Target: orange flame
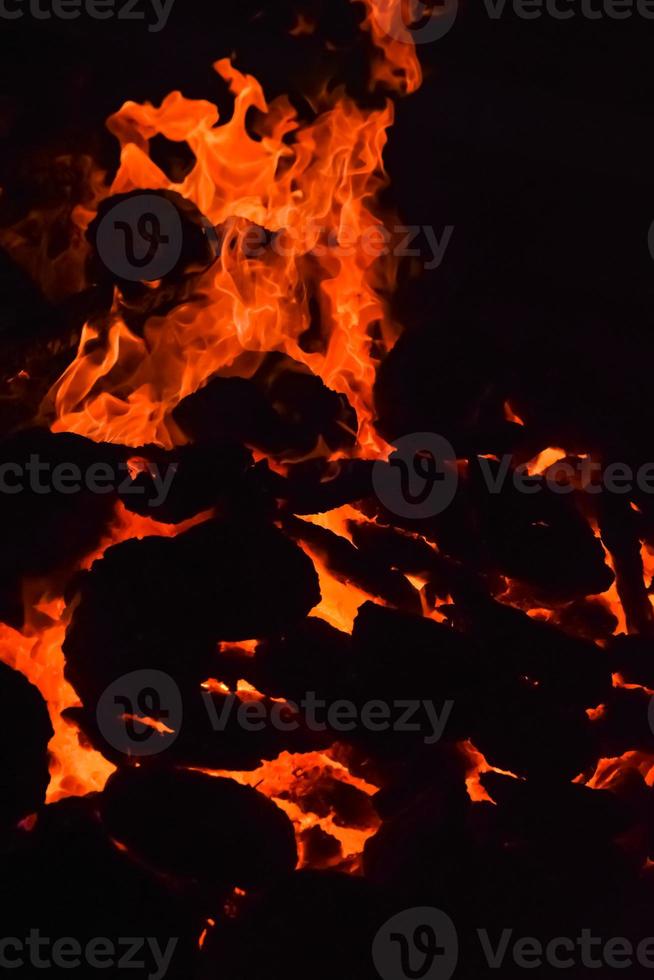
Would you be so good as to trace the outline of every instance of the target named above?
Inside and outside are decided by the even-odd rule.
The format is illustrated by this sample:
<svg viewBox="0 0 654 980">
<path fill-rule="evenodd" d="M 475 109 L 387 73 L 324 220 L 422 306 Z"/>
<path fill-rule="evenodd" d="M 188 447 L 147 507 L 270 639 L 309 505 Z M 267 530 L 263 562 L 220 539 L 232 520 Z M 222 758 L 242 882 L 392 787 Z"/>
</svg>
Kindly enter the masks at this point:
<svg viewBox="0 0 654 980">
<path fill-rule="evenodd" d="M 236 98 L 232 118 L 220 126 L 218 110 L 212 103 L 187 99 L 175 91 L 157 107 L 127 102 L 107 123 L 121 143 L 121 164 L 109 192 L 113 195 L 138 189 L 173 190 L 194 203 L 213 225 L 222 227 L 226 239 L 220 256 L 198 280 L 193 299 L 181 304 L 165 317 L 150 317 L 142 339 L 132 334 L 121 318 L 116 301 L 106 336 L 89 323 L 83 330 L 77 357 L 50 392 L 57 418 L 54 431 L 74 431 L 93 439 L 139 445 L 155 442 L 168 447 L 176 440 L 166 418 L 175 405 L 217 372 L 252 373 L 263 352 L 278 350 L 305 364 L 332 389 L 347 396 L 358 414 L 360 451 L 369 453 L 383 445 L 372 428 L 372 387 L 376 373 L 371 338 L 375 330 L 380 351 L 389 350 L 397 332 L 388 315 L 383 295 L 393 287 L 396 260 L 385 254 L 382 219 L 373 213 L 372 201 L 386 182 L 381 159 L 394 112 L 390 101 L 382 110 L 363 110 L 345 95 L 326 97 L 316 121 L 303 125 L 285 97 L 268 104 L 258 81 L 223 60 L 214 65 Z M 187 141 L 197 161 L 182 183 L 174 185 L 148 156 L 148 141 L 159 133 L 172 140 Z M 259 257 L 243 252 L 243 239 L 253 223 L 276 235 L 275 244 Z M 321 350 L 306 352 L 300 340 L 311 325 L 310 296 L 316 295 L 324 338 Z M 245 119 L 256 109 L 259 139 L 250 134 Z M 78 209 L 75 219 L 84 227 L 92 215 Z"/>
</svg>

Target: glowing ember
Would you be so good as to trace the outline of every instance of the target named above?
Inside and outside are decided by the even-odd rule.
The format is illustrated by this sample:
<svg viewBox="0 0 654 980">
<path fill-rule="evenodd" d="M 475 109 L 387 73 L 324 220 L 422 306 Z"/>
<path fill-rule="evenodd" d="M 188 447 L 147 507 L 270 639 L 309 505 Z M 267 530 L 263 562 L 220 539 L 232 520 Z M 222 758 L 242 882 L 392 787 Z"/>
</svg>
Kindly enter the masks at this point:
<svg viewBox="0 0 654 980">
<path fill-rule="evenodd" d="M 49 745 L 51 756 L 51 779 L 47 798 L 50 803 L 63 797 L 101 790 L 115 767 L 104 759 L 101 754 L 80 742 L 77 727 L 63 720 L 60 714 L 68 708 L 80 705 L 72 686 L 64 679 L 64 659 L 62 648 L 68 618 L 63 599 L 40 597 L 27 613 L 27 625 L 24 634 L 0 623 L 0 659 L 19 670 L 38 688 L 47 702 L 55 734 Z M 110 546 L 130 538 L 140 538 L 153 534 L 171 536 L 206 518 L 206 513 L 177 526 L 161 524 L 151 519 L 132 514 L 118 503 L 114 522 L 99 549 L 81 564 L 86 569 Z"/>
<path fill-rule="evenodd" d="M 554 447 L 549 447 L 544 450 L 526 464 L 527 473 L 532 476 L 541 475 L 552 465 L 566 456 L 566 450 Z"/>
<path fill-rule="evenodd" d="M 468 739 L 460 745 L 465 755 L 468 765 L 466 780 L 466 788 L 470 799 L 474 802 L 486 802 L 495 803 L 483 786 L 479 777 L 486 772 L 494 772 L 517 779 L 518 777 L 514 773 L 497 768 L 491 765 L 484 756 Z"/>
<path fill-rule="evenodd" d="M 312 792 L 318 780 L 328 778 L 342 782 L 359 790 L 370 797 L 377 792 L 378 787 L 352 775 L 346 767 L 326 753 L 313 752 L 301 754 L 282 752 L 277 758 L 250 772 L 214 771 L 211 775 L 229 777 L 244 785 L 252 786 L 273 800 L 280 808 L 284 810 L 295 825 L 300 854 L 299 863 L 300 868 L 305 865 L 303 834 L 317 826 L 340 842 L 342 856 L 351 871 L 358 869 L 358 862 L 354 860 L 362 851 L 366 840 L 376 832 L 380 822 L 377 818 L 371 819 L 370 825 L 364 828 L 346 826 L 338 820 L 337 814 L 331 812 L 326 816 L 319 816 L 303 805 L 303 797 Z"/>
</svg>

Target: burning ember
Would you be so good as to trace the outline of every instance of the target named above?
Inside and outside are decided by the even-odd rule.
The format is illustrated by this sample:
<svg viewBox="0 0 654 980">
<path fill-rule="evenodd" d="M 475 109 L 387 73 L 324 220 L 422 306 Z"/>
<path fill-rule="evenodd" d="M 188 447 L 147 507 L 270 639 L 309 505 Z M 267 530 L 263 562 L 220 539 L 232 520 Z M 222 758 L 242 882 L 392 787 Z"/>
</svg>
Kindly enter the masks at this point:
<svg viewBox="0 0 654 980">
<path fill-rule="evenodd" d="M 639 480 L 646 462 L 637 442 L 625 449 L 634 483 L 624 495 L 609 492 L 619 454 L 611 432 L 603 443 L 585 418 L 571 422 L 532 392 L 547 390 L 547 370 L 529 382 L 506 369 L 503 349 L 480 330 L 469 365 L 465 327 L 442 337 L 399 314 L 416 271 L 397 242 L 401 219 L 386 166 L 396 113 L 421 94 L 423 73 L 405 0 L 368 0 L 350 5 L 359 78 L 334 78 L 320 61 L 302 93 L 271 91 L 234 56 L 215 61 L 206 99 L 175 89 L 156 102 L 125 101 L 106 121 L 118 154 L 111 170 L 93 156 L 58 155 L 54 164 L 71 175 L 68 198 L 36 205 L 0 229 L 1 260 L 19 295 L 29 294 L 36 341 L 17 346 L 3 381 L 0 519 L 6 541 L 0 569 L 0 634 L 4 736 L 1 814 L 11 937 L 38 928 L 88 951 L 97 936 L 148 935 L 149 975 L 181 977 L 450 977 L 411 967 L 415 950 L 436 961 L 434 938 L 458 930 L 462 976 L 486 976 L 473 939 L 477 927 L 547 940 L 587 927 L 640 942 L 650 906 L 654 769 L 653 510 Z M 314 11 L 294 12 L 285 41 L 345 57 Z M 447 4 L 422 7 L 423 24 L 452 13 Z M 69 881 L 78 898 L 59 902 L 60 881 Z"/>
</svg>

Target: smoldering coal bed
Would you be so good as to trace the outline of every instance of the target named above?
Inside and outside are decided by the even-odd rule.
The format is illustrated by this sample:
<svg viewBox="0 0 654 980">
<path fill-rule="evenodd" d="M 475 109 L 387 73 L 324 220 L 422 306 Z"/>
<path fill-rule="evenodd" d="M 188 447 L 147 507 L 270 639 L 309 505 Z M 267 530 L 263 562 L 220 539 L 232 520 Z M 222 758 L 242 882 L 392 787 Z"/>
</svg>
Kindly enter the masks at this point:
<svg viewBox="0 0 654 980">
<path fill-rule="evenodd" d="M 575 979 L 621 959 L 629 975 L 646 975 L 653 889 L 653 512 L 647 479 L 653 418 L 641 395 L 653 354 L 650 335 L 616 328 L 608 306 L 579 317 L 577 309 L 455 290 L 437 317 L 425 316 L 424 269 L 396 246 L 405 225 L 385 168 L 408 131 L 422 132 L 420 44 L 396 33 L 402 5 L 393 1 L 340 2 L 338 17 L 314 3 L 284 20 L 284 50 L 302 53 L 278 84 L 263 85 L 254 68 L 223 56 L 208 80 L 174 91 L 123 102 L 112 94 L 108 130 L 121 153 L 63 151 L 44 135 L 29 161 L 17 149 L 0 208 L 2 415 L 0 422 L 0 819 L 3 908 L 0 963 L 20 977 L 36 971 L 180 978 L 429 978 L 552 975 L 571 957 Z M 253 44 L 263 79 L 271 73 L 263 45 Z"/>
</svg>

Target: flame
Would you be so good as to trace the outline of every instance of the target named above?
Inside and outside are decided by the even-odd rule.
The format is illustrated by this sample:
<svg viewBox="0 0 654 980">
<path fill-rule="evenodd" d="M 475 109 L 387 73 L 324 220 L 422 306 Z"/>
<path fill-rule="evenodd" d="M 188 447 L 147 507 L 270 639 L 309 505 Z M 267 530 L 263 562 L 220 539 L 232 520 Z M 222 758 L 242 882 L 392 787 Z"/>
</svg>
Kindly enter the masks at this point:
<svg viewBox="0 0 654 980">
<path fill-rule="evenodd" d="M 169 447 L 179 438 L 167 417 L 178 402 L 202 386 L 215 372 L 253 373 L 263 352 L 279 350 L 307 366 L 332 389 L 347 396 L 359 418 L 359 453 L 375 455 L 384 445 L 373 429 L 372 392 L 376 366 L 372 334 L 380 354 L 390 349 L 397 334 L 384 297 L 394 285 L 396 264 L 379 236 L 384 226 L 374 207 L 374 198 L 386 183 L 382 156 L 394 112 L 390 100 L 382 109 L 364 110 L 343 93 L 321 96 L 319 116 L 309 124 L 303 123 L 285 97 L 268 104 L 258 80 L 235 69 L 227 59 L 213 65 L 235 96 L 233 116 L 219 125 L 219 111 L 213 104 L 172 93 L 158 107 L 127 102 L 107 123 L 121 145 L 121 163 L 108 194 L 118 194 L 141 188 L 176 191 L 192 203 L 225 235 L 221 255 L 195 283 L 194 296 L 166 315 L 150 317 L 142 338 L 131 333 L 120 314 L 118 292 L 107 328 L 85 324 L 76 358 L 54 386 L 49 396 L 56 414 L 55 431 L 73 431 L 93 439 L 136 445 L 155 443 Z M 148 156 L 148 142 L 157 134 L 188 143 L 197 160 L 181 184 L 172 183 Z M 321 349 L 307 352 L 300 341 L 311 325 L 310 301 L 316 297 L 324 340 Z M 253 223 L 276 236 L 261 257 L 244 252 L 244 239 Z M 245 118 L 255 109 L 259 139 L 249 134 Z M 81 228 L 88 224 L 90 213 L 78 210 L 74 216 Z"/>
<path fill-rule="evenodd" d="M 511 405 L 508 400 L 504 402 L 504 416 L 506 420 L 522 426 L 526 425 L 524 421 L 518 414 L 514 412 Z"/>
<path fill-rule="evenodd" d="M 26 635 L 5 625 L 0 625 L 0 659 L 21 672 L 38 688 L 47 702 L 54 731 L 54 735 L 49 743 L 51 780 L 48 792 L 48 800 L 53 801 L 67 795 L 78 795 L 101 789 L 114 768 L 99 753 L 80 745 L 76 729 L 61 718 L 61 711 L 80 703 L 74 691 L 64 678 L 64 661 L 62 646 L 65 634 L 64 607 L 63 600 L 57 600 L 49 606 L 54 625 L 33 635 Z"/>
<path fill-rule="evenodd" d="M 399 331 L 389 312 L 388 298 L 396 282 L 397 259 L 391 255 L 378 198 L 387 181 L 382 157 L 395 110 L 389 98 L 376 108 L 361 107 L 341 89 L 324 88 L 312 98 L 312 120 L 302 119 L 285 96 L 268 103 L 259 81 L 223 59 L 213 66 L 235 97 L 231 118 L 221 119 L 216 105 L 172 91 L 159 106 L 126 102 L 107 122 L 120 144 L 120 165 L 110 187 L 89 160 L 86 198 L 72 212 L 32 214 L 0 239 L 55 299 L 81 290 L 88 247 L 84 235 L 104 198 L 140 189 L 175 192 L 195 205 L 221 241 L 220 253 L 206 270 L 194 274 L 192 292 L 165 314 L 149 316 L 140 335 L 131 331 L 122 313 L 124 297 L 116 286 L 110 313 L 83 326 L 75 358 L 52 387 L 41 408 L 55 432 L 75 432 L 90 439 L 135 446 L 154 444 L 169 448 L 185 440 L 170 418 L 175 406 L 217 374 L 251 377 L 267 352 L 280 351 L 307 367 L 334 391 L 345 396 L 358 415 L 357 443 L 351 455 L 385 459 L 390 449 L 374 429 L 373 387 L 378 360 L 392 348 Z M 46 697 L 55 730 L 48 801 L 101 789 L 114 767 L 80 740 L 76 727 L 61 720 L 61 712 L 79 701 L 64 677 L 63 643 L 68 615 L 60 597 L 31 585 L 24 633 L 0 626 L 0 657 L 24 672 Z M 351 869 L 379 821 L 373 817 L 366 828 L 341 826 L 335 813 L 320 817 L 301 806 L 303 790 L 322 776 L 348 783 L 370 796 L 377 790 L 327 753 L 282 754 L 253 773 L 225 773 L 273 798 L 292 818 L 300 835 L 315 826 L 336 838 Z M 367 0 L 363 29 L 369 31 L 375 48 L 371 85 L 409 93 L 420 85 L 421 71 L 413 44 L 389 37 L 381 26 L 396 0 Z M 332 577 L 319 555 L 314 555 L 324 599 L 313 613 L 348 631 L 366 594 Z M 210 516 L 207 512 L 175 528 L 130 514 L 120 504 L 106 538 L 79 566 L 88 569 L 111 544 L 148 534 L 173 535 Z M 172 141 L 186 142 L 196 161 L 182 182 L 171 181 L 150 157 L 150 140 L 160 134 Z M 65 219 L 73 227 L 69 247 L 49 270 L 44 259 L 52 225 Z M 253 228 L 266 229 L 268 245 L 253 255 L 247 239 Z M 342 509 L 323 524 L 338 533 L 346 533 L 345 518 L 357 515 Z M 236 688 L 242 698 L 259 696 L 244 680 Z M 300 18 L 292 33 L 305 34 L 311 25 Z M 212 679 L 205 686 L 228 691 L 221 681 Z M 326 446 L 319 441 L 312 454 L 325 455 Z M 148 283 L 153 298 L 164 283 Z M 253 653 L 254 642 L 235 646 Z"/>
<path fill-rule="evenodd" d="M 303 542 L 299 545 L 312 560 L 318 574 L 322 600 L 312 611 L 310 615 L 326 620 L 329 624 L 342 631 L 351 633 L 354 621 L 361 605 L 372 597 L 349 581 L 344 581 L 335 577 L 329 569 L 323 556 L 319 550 Z M 366 520 L 363 514 L 350 505 L 344 506 L 322 514 L 305 516 L 303 519 L 331 531 L 352 543 L 352 536 L 347 525 L 348 520 L 362 521 Z"/>
<path fill-rule="evenodd" d="M 318 573 L 321 596 L 321 602 L 311 611 L 310 615 L 326 620 L 332 626 L 342 631 L 351 633 L 355 618 L 361 605 L 372 597 L 348 581 L 344 582 L 334 577 L 317 551 L 302 543 L 301 547 L 312 560 Z"/>
<path fill-rule="evenodd" d="M 422 83 L 422 71 L 410 33 L 407 27 L 411 17 L 407 13 L 405 0 L 363 0 L 367 10 L 367 16 L 362 26 L 369 31 L 377 50 L 372 67 L 372 82 L 408 93 L 416 91 Z M 400 31 L 393 31 L 393 24 L 405 28 Z M 433 15 L 438 13 L 434 8 Z M 403 36 L 392 36 L 397 33 Z"/>
<path fill-rule="evenodd" d="M 314 119 L 303 121 L 285 96 L 268 103 L 259 81 L 223 59 L 213 66 L 235 97 L 231 118 L 221 121 L 216 105 L 171 92 L 159 106 L 126 102 L 107 122 L 120 144 L 120 166 L 109 188 L 103 174 L 85 157 L 87 194 L 72 213 L 62 208 L 30 213 L 17 227 L 0 232 L 0 241 L 55 301 L 85 288 L 83 269 L 88 250 L 84 234 L 105 197 L 140 189 L 173 191 L 194 204 L 223 240 L 219 257 L 194 279 L 193 292 L 166 314 L 149 317 L 140 336 L 131 331 L 122 314 L 123 297 L 116 287 L 109 317 L 84 324 L 75 358 L 53 386 L 42 407 L 55 432 L 75 432 L 95 440 L 141 446 L 152 443 L 169 448 L 184 441 L 170 417 L 175 406 L 217 374 L 251 377 L 267 351 L 280 351 L 309 368 L 331 389 L 347 397 L 358 417 L 357 445 L 351 453 L 366 458 L 386 458 L 390 449 L 374 430 L 373 387 L 378 360 L 392 348 L 398 333 L 387 303 L 396 281 L 397 262 L 385 246 L 384 219 L 377 201 L 387 181 L 382 158 L 394 112 L 390 99 L 380 108 L 362 108 L 341 90 L 322 89 L 313 99 Z M 48 703 L 54 729 L 48 801 L 102 789 L 114 766 L 80 740 L 76 727 L 63 721 L 62 712 L 79 701 L 64 677 L 63 643 L 68 615 L 62 599 L 37 583 L 26 583 L 27 625 L 22 633 L 0 624 L 0 659 L 23 672 L 39 689 Z M 252 772 L 215 772 L 256 788 L 276 802 L 294 822 L 300 845 L 300 866 L 307 862 L 302 836 L 316 826 L 339 841 L 342 856 L 355 870 L 365 842 L 379 826 L 375 817 L 366 828 L 342 826 L 334 812 L 322 817 L 301 805 L 308 789 L 326 774 L 372 797 L 378 787 L 353 775 L 329 753 L 283 754 Z M 419 87 L 423 74 L 408 27 L 399 38 L 384 28 L 402 22 L 406 0 L 365 0 L 364 27 L 372 41 L 371 87 L 411 93 Z M 349 632 L 359 607 L 369 596 L 351 583 L 334 578 L 321 555 L 304 544 L 319 573 L 322 600 L 312 613 Z M 210 516 L 206 512 L 176 527 L 133 515 L 118 504 L 114 522 L 98 548 L 79 565 L 88 569 L 113 543 L 150 534 L 173 535 Z M 182 182 L 172 182 L 150 157 L 150 141 L 160 134 L 172 141 L 187 142 L 196 160 Z M 585 784 L 596 789 L 610 784 L 622 766 L 634 766 L 654 785 L 654 758 L 630 751 L 618 759 L 602 759 Z M 464 742 L 470 800 L 493 802 L 479 780 L 489 770 L 518 778 L 492 766 L 470 742 Z M 365 519 L 355 509 L 348 507 L 307 519 L 351 540 L 346 521 Z M 46 246 L 61 223 L 73 224 L 69 247 L 53 260 Z M 527 465 L 533 476 L 566 455 L 563 449 L 547 448 Z M 247 249 L 248 235 L 254 227 L 265 229 L 271 241 L 257 256 Z M 618 632 L 627 628 L 615 583 L 603 597 L 618 617 Z M 262 697 L 249 683 L 239 680 L 236 693 L 243 699 Z M 290 34 L 300 36 L 313 32 L 313 23 L 300 16 Z M 654 557 L 643 547 L 645 575 L 653 577 Z M 525 424 L 506 401 L 504 418 L 519 425 Z M 252 653 L 256 641 L 219 646 Z M 227 694 L 228 686 L 211 678 L 203 686 Z M 586 709 L 592 721 L 602 717 L 603 705 Z M 215 920 L 209 919 L 198 940 L 201 947 Z M 550 618 L 551 610 L 530 609 L 530 616 Z M 424 614 L 443 620 L 443 614 L 424 605 Z M 27 832 L 35 825 L 33 814 L 20 823 Z M 327 454 L 320 439 L 310 456 Z M 425 580 L 419 576 L 406 576 L 419 589 Z M 162 283 L 147 284 L 153 296 Z M 617 674 L 614 684 L 630 687 Z"/>
<path fill-rule="evenodd" d="M 654 758 L 650 755 L 637 751 L 627 751 L 622 756 L 600 759 L 593 774 L 585 781 L 582 775 L 575 778 L 574 783 L 585 783 L 588 787 L 596 789 L 604 789 L 609 788 L 613 781 L 619 777 L 621 771 L 631 768 L 636 769 L 643 778 L 648 786 L 654 785 Z"/>
</svg>

